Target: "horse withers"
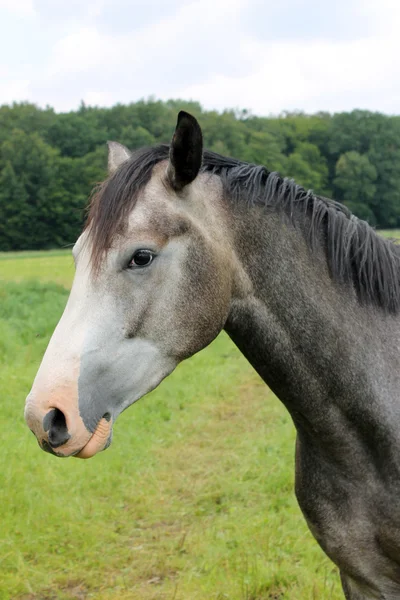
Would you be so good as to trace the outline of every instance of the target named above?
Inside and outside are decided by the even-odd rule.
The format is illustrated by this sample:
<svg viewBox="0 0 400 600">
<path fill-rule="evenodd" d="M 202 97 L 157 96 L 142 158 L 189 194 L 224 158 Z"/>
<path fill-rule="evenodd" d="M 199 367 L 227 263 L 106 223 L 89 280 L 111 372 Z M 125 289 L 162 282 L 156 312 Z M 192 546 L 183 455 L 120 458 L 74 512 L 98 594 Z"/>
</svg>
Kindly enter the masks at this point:
<svg viewBox="0 0 400 600">
<path fill-rule="evenodd" d="M 73 250 L 77 270 L 68 303 L 52 337 L 26 403 L 26 419 L 43 449 L 58 456 L 90 457 L 110 445 L 113 422 L 124 409 L 158 385 L 182 361 L 208 345 L 223 328 L 290 412 L 297 431 L 296 458 L 296 496 L 310 529 L 327 555 L 339 566 L 346 599 L 353 600 L 400 599 L 400 316 L 400 252 L 394 244 L 379 237 L 366 223 L 352 216 L 344 206 L 316 195 L 264 168 L 203 151 L 201 128 L 193 116 L 181 111 L 171 144 L 131 152 L 116 142 L 109 143 L 109 177 L 93 197 L 87 223 Z"/>
</svg>

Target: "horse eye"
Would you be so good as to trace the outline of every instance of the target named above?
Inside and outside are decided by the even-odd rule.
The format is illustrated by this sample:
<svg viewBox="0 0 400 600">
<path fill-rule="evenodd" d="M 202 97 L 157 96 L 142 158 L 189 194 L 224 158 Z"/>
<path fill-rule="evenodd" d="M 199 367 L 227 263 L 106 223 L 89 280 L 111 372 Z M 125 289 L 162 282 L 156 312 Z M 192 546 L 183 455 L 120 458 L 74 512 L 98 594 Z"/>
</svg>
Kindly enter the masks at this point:
<svg viewBox="0 0 400 600">
<path fill-rule="evenodd" d="M 133 256 L 128 266 L 128 268 L 140 267 L 144 267 L 149 265 L 153 261 L 154 255 L 150 250 L 141 249 L 136 251 Z"/>
</svg>

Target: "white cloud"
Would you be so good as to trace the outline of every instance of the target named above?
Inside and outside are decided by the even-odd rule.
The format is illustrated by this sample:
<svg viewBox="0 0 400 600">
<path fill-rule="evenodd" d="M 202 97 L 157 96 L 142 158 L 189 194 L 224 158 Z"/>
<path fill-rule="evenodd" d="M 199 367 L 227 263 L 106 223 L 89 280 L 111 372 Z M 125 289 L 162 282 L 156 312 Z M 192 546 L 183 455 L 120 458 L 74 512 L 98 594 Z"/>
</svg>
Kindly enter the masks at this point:
<svg viewBox="0 0 400 600">
<path fill-rule="evenodd" d="M 166 17 L 158 18 L 156 9 L 152 18 L 146 13 L 148 24 L 139 29 L 134 29 L 136 7 L 129 12 L 129 3 L 125 3 L 120 15 L 113 11 L 121 19 L 126 16 L 127 26 L 121 32 L 102 20 L 113 5 L 110 0 L 89 1 L 85 6 L 85 19 L 71 19 L 65 35 L 65 23 L 60 24 L 61 35 L 42 55 L 42 59 L 32 69 L 30 82 L 16 64 L 14 82 L 10 80 L 0 88 L 1 100 L 6 102 L 14 94 L 13 100 L 30 99 L 43 105 L 50 104 L 61 110 L 76 108 L 82 98 L 88 104 L 109 105 L 119 102 L 129 102 L 152 95 L 163 99 L 171 97 L 198 100 L 207 108 L 222 109 L 228 107 L 248 108 L 259 114 L 279 113 L 284 110 L 350 110 L 356 107 L 399 113 L 400 83 L 400 35 L 400 2 L 396 0 L 381 0 L 377 11 L 376 0 L 348 0 L 354 22 L 354 35 L 336 36 L 334 30 L 324 37 L 318 35 L 318 21 L 312 26 L 312 0 L 285 0 L 280 20 L 278 4 L 274 3 L 274 29 L 280 24 L 284 34 L 288 7 L 299 13 L 299 32 L 304 19 L 308 19 L 308 32 L 315 30 L 315 34 L 306 37 L 281 35 L 262 35 L 262 28 L 253 34 L 250 26 L 243 27 L 243 18 L 253 10 L 252 17 L 261 8 L 268 13 L 270 0 L 261 3 L 257 0 L 198 0 L 174 5 Z M 18 8 L 28 14 L 34 8 L 31 0 L 21 0 Z M 0 9 L 19 5 L 17 0 L 0 0 Z M 359 22 L 365 24 L 365 32 L 360 34 Z"/>
<path fill-rule="evenodd" d="M 400 4 L 395 0 L 383 0 L 377 13 L 375 0 L 364 0 L 360 8 L 374 22 L 375 32 L 361 39 L 337 41 L 319 39 L 288 41 L 259 41 L 243 36 L 238 37 L 239 55 L 251 65 L 248 74 L 240 77 L 218 73 L 208 79 L 189 86 L 182 85 L 176 94 L 180 97 L 196 99 L 207 106 L 222 109 L 228 106 L 248 108 L 259 114 L 279 113 L 285 110 L 305 110 L 311 112 L 321 110 L 335 111 L 350 110 L 357 107 L 390 112 L 399 112 L 400 82 L 400 38 L 398 34 L 400 22 Z"/>
<path fill-rule="evenodd" d="M 107 67 L 120 68 L 125 65 L 134 68 L 138 61 L 146 61 L 150 69 L 165 68 L 162 64 L 172 54 L 190 54 L 190 42 L 200 37 L 202 44 L 207 45 L 207 31 L 214 37 L 220 34 L 222 18 L 225 25 L 237 20 L 239 11 L 245 4 L 245 0 L 199 0 L 184 5 L 171 17 L 155 22 L 139 31 L 116 36 L 102 33 L 95 27 L 83 27 L 71 33 L 57 42 L 53 49 L 50 64 L 50 73 L 57 71 L 82 71 L 95 67 L 102 68 Z M 158 63 L 151 64 L 154 58 Z M 174 68 L 171 63 L 168 68 Z M 201 60 L 201 56 L 196 57 Z"/>
<path fill-rule="evenodd" d="M 14 79 L 7 82 L 0 82 L 0 96 L 2 104 L 11 104 L 17 100 L 21 101 L 29 98 L 30 93 L 29 84 L 30 84 L 29 80 L 19 79 Z"/>
<path fill-rule="evenodd" d="M 110 106 L 115 103 L 115 99 L 112 94 L 105 91 L 101 91 L 92 89 L 88 89 L 83 93 L 83 98 L 86 104 L 90 106 Z"/>
<path fill-rule="evenodd" d="M 97 68 L 110 60 L 115 60 L 118 50 L 117 45 L 112 37 L 100 33 L 94 28 L 84 27 L 70 34 L 57 42 L 53 49 L 47 72 L 47 76 L 51 77 L 57 74 L 70 72 L 77 73 Z"/>
<path fill-rule="evenodd" d="M 16 15 L 25 17 L 34 15 L 35 13 L 33 2 L 33 0 L 0 0 L 0 11 L 3 10 Z"/>
<path fill-rule="evenodd" d="M 280 112 L 284 109 L 305 109 L 309 111 L 326 110 L 350 110 L 356 106 L 374 109 L 399 110 L 396 97 L 391 101 L 391 94 L 400 92 L 400 67 L 398 59 L 400 52 L 400 40 L 396 37 L 387 36 L 339 43 L 322 41 L 300 42 L 255 42 L 249 39 L 241 39 L 241 51 L 252 65 L 249 75 L 237 78 L 219 74 L 206 81 L 190 86 L 182 86 L 177 95 L 197 99 L 207 105 L 221 109 L 230 105 L 250 108 L 257 113 L 263 114 Z"/>
<path fill-rule="evenodd" d="M 104 0 L 90 0 L 92 1 L 86 3 L 86 13 L 89 18 L 92 18 L 100 16 L 103 10 L 106 3 L 106 1 Z"/>
</svg>

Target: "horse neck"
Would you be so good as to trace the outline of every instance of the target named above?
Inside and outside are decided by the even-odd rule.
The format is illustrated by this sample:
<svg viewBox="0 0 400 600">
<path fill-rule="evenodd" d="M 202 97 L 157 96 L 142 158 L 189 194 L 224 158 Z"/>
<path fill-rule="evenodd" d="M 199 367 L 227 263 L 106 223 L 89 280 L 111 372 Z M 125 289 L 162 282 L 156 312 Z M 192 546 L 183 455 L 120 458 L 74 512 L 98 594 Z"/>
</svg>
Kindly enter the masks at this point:
<svg viewBox="0 0 400 600">
<path fill-rule="evenodd" d="M 231 205 L 235 215 L 233 221 L 235 250 L 251 283 L 249 292 L 233 300 L 230 314 L 225 329 L 235 343 L 263 379 L 290 411 L 296 424 L 314 430 L 323 425 L 324 429 L 335 428 L 338 422 L 329 422 L 330 410 L 333 416 L 337 410 L 352 410 L 375 399 L 379 386 L 388 376 L 377 356 L 384 354 L 384 339 L 389 329 L 387 318 L 379 308 L 361 306 L 351 286 L 332 281 L 328 269 L 325 250 L 321 241 L 312 253 L 302 231 L 286 223 L 282 216 L 258 207 L 249 208 Z"/>
</svg>

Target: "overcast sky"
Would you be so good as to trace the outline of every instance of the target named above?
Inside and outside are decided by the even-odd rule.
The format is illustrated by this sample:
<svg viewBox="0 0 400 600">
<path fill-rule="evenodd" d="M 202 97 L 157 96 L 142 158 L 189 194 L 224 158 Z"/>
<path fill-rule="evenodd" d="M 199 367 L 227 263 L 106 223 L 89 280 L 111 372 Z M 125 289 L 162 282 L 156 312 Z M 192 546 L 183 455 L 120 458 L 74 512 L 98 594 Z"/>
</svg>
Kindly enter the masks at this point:
<svg viewBox="0 0 400 600">
<path fill-rule="evenodd" d="M 81 100 L 90 105 L 110 106 L 118 102 L 127 103 L 151 96 L 162 99 L 177 98 L 198 100 L 206 109 L 245 108 L 259 115 L 277 114 L 285 110 L 324 111 L 341 111 L 360 108 L 400 114 L 400 0 L 244 0 L 0 0 L 0 104 L 26 100 L 61 111 L 76 109 Z"/>
</svg>

